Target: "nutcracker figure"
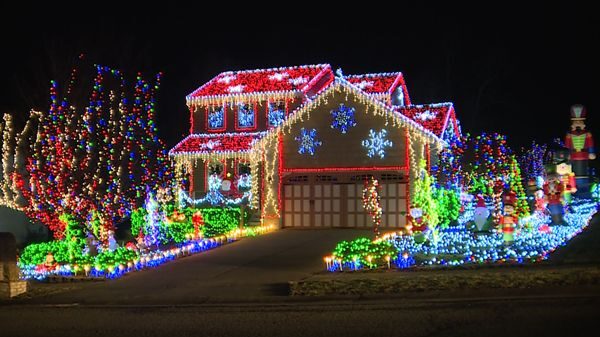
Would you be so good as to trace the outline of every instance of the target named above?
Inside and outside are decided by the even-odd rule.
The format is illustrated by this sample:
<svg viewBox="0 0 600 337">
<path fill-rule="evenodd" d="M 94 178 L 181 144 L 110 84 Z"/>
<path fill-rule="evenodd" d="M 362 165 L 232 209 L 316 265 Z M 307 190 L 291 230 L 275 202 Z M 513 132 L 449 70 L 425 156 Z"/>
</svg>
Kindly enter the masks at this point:
<svg viewBox="0 0 600 337">
<path fill-rule="evenodd" d="M 570 151 L 570 159 L 572 167 L 574 173 L 579 187 L 579 191 L 583 194 L 589 193 L 588 178 L 588 161 L 595 159 L 594 147 L 592 135 L 586 128 L 585 122 L 586 116 L 586 108 L 582 105 L 578 104 L 571 107 L 571 131 L 567 133 L 565 140 L 565 145 Z"/>
<path fill-rule="evenodd" d="M 514 233 L 518 222 L 518 218 L 515 213 L 515 207 L 517 200 L 516 194 L 512 190 L 503 195 L 503 214 L 501 218 L 502 232 L 505 245 L 509 245 L 513 243 L 514 239 Z"/>
<path fill-rule="evenodd" d="M 558 174 L 563 185 L 563 202 L 566 204 L 570 204 L 571 200 L 571 194 L 577 192 L 575 175 L 572 171 L 571 165 L 567 163 L 562 163 L 556 166 L 556 173 Z"/>
</svg>

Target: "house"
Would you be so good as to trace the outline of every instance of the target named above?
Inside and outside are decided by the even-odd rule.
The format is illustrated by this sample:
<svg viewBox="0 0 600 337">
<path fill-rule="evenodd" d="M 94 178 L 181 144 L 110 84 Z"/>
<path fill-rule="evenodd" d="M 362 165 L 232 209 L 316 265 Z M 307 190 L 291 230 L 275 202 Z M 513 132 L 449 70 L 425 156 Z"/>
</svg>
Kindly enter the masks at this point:
<svg viewBox="0 0 600 337">
<path fill-rule="evenodd" d="M 251 207 L 260 212 L 262 222 L 277 223 L 283 227 L 337 227 L 364 228 L 372 226 L 372 221 L 362 207 L 362 193 L 365 179 L 373 175 L 379 180 L 383 212 L 382 227 L 395 228 L 404 226 L 419 162 L 424 157 L 430 166 L 437 153 L 460 131 L 452 103 L 412 105 L 402 72 L 359 75 L 343 75 L 340 70 L 335 74 L 328 64 L 221 73 L 186 97 L 190 113 L 190 134 L 168 152 L 175 163 L 179 177 L 188 179 L 190 195 L 198 199 L 208 190 L 208 177 L 216 174 L 235 183 L 241 175 L 250 173 L 252 198 Z"/>
</svg>

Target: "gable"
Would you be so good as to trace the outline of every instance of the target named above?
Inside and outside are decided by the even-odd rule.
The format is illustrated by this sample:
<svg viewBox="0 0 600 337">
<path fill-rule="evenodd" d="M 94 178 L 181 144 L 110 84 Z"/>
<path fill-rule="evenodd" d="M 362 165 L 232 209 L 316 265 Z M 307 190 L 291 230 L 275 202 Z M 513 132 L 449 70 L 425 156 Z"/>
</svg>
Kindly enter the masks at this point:
<svg viewBox="0 0 600 337">
<path fill-rule="evenodd" d="M 406 129 L 398 126 L 393 126 L 389 118 L 382 115 L 372 115 L 373 108 L 365 101 L 353 93 L 342 95 L 329 92 L 323 97 L 326 102 L 312 109 L 303 120 L 290 126 L 283 136 L 282 143 L 283 165 L 285 169 L 320 169 L 324 170 L 362 168 L 388 168 L 392 170 L 405 169 L 408 165 L 407 138 Z M 311 149 L 310 144 L 310 139 L 314 139 L 316 144 Z M 308 136 L 308 142 L 301 143 Z"/>
</svg>

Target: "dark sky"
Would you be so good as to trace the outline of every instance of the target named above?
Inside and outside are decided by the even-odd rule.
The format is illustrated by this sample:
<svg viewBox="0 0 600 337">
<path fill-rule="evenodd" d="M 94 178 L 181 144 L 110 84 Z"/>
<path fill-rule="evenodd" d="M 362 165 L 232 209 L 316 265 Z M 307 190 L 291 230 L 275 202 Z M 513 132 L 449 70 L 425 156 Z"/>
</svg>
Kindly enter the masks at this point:
<svg viewBox="0 0 600 337">
<path fill-rule="evenodd" d="M 185 135 L 190 126 L 184 96 L 222 71 L 320 63 L 330 63 L 335 68 L 341 67 L 346 74 L 371 72 L 400 71 L 404 73 L 413 104 L 453 101 L 464 132 L 496 131 L 507 134 L 515 148 L 536 139 L 545 142 L 564 135 L 569 125 L 569 107 L 576 102 L 586 105 L 589 111 L 588 126 L 600 138 L 598 67 L 600 56 L 594 50 L 600 46 L 600 21 L 592 8 L 548 5 L 526 8 L 521 4 L 500 3 L 496 6 L 459 8 L 429 4 L 423 8 L 398 4 L 398 10 L 379 4 L 347 15 L 334 10 L 309 8 L 306 14 L 287 9 L 283 4 L 280 10 L 263 16 L 251 14 L 233 15 L 226 9 L 168 9 L 121 11 L 102 9 L 73 12 L 66 10 L 0 8 L 0 31 L 3 78 L 1 86 L 0 111 L 14 113 L 21 122 L 30 107 L 47 107 L 47 91 L 50 78 L 64 81 L 73 61 L 80 52 L 86 53 L 88 60 L 133 72 L 139 70 L 149 75 L 163 70 L 164 80 L 158 98 L 158 123 L 160 135 L 171 147 Z"/>
</svg>

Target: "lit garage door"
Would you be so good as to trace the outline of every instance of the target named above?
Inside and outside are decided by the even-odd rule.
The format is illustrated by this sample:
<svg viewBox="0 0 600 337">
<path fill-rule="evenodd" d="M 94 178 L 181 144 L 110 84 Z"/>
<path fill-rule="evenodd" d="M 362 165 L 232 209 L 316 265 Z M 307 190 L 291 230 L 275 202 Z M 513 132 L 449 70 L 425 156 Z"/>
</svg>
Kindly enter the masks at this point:
<svg viewBox="0 0 600 337">
<path fill-rule="evenodd" d="M 345 182 L 341 177 L 321 176 L 297 176 L 287 180 L 283 187 L 283 227 L 331 227 L 370 228 L 373 224 L 371 219 L 364 210 L 362 203 L 362 196 L 363 184 L 352 180 Z M 381 179 L 380 188 L 381 203 L 383 210 L 382 227 L 396 228 L 405 226 L 406 198 L 406 183 Z"/>
</svg>

